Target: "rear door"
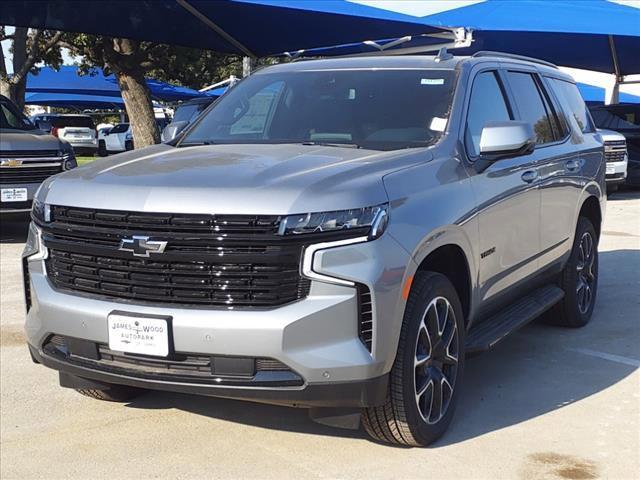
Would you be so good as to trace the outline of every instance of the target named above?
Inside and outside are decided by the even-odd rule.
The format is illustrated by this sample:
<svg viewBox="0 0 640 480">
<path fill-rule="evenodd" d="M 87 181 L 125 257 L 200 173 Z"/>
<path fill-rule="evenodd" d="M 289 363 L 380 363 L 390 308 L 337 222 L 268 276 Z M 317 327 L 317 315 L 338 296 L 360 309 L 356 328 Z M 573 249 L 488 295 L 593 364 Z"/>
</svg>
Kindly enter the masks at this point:
<svg viewBox="0 0 640 480">
<path fill-rule="evenodd" d="M 513 99 L 518 111 L 518 118 L 533 125 L 537 140 L 537 146 L 530 159 L 535 170 L 541 199 L 540 214 L 540 249 L 538 253 L 538 261 L 540 270 L 567 252 L 574 227 L 575 210 L 580 189 L 580 180 L 583 163 L 576 148 L 570 141 L 569 129 L 553 97 L 535 68 L 518 65 L 508 67 L 505 73 Z"/>
<path fill-rule="evenodd" d="M 557 142 L 549 145 L 545 154 L 540 160 L 541 190 L 541 240 L 543 253 L 540 266 L 544 267 L 564 258 L 570 251 L 576 227 L 576 218 L 583 189 L 586 185 L 586 176 L 593 176 L 595 172 L 589 171 L 601 163 L 602 149 L 590 138 L 591 147 L 587 147 L 586 137 L 593 137 L 595 127 L 576 85 L 571 82 L 548 76 L 543 76 L 541 85 L 549 102 L 551 120 L 557 122 L 560 136 Z"/>
<path fill-rule="evenodd" d="M 535 172 L 534 157 L 529 155 L 497 161 L 480 173 L 471 168 L 471 181 L 477 198 L 480 246 L 479 273 L 480 299 L 485 305 L 491 306 L 509 300 L 501 294 L 513 291 L 512 287 L 535 272 L 538 268 L 537 255 L 539 251 L 540 199 Z M 479 158 L 479 145 L 482 129 L 488 122 L 513 120 L 517 118 L 517 113 L 507 93 L 504 76 L 498 69 L 482 70 L 475 75 L 467 108 L 464 144 L 470 162 L 475 163 Z"/>
</svg>

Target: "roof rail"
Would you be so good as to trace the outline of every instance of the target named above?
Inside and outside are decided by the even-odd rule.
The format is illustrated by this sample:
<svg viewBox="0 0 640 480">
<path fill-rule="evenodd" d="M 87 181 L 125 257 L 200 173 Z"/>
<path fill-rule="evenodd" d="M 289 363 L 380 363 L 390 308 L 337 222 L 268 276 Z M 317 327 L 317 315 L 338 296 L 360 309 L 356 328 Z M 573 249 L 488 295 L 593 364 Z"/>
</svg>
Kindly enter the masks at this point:
<svg viewBox="0 0 640 480">
<path fill-rule="evenodd" d="M 547 66 L 558 69 L 557 65 L 546 61 L 535 58 L 515 54 L 499 52 L 495 51 L 479 51 L 472 55 L 472 57 L 500 57 L 505 58 L 525 61 L 539 64 Z"/>
</svg>

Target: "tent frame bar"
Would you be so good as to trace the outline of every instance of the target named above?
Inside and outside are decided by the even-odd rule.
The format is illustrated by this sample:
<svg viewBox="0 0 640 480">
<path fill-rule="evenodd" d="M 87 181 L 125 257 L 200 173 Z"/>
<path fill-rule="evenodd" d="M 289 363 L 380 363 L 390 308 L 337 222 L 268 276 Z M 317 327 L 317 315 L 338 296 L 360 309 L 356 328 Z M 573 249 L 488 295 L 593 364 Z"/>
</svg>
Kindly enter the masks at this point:
<svg viewBox="0 0 640 480">
<path fill-rule="evenodd" d="M 209 28 L 215 32 L 238 49 L 244 53 L 244 55 L 255 59 L 257 56 L 252 51 L 231 35 L 220 27 L 186 0 L 176 0 L 176 3 L 182 7 L 203 23 Z"/>
</svg>

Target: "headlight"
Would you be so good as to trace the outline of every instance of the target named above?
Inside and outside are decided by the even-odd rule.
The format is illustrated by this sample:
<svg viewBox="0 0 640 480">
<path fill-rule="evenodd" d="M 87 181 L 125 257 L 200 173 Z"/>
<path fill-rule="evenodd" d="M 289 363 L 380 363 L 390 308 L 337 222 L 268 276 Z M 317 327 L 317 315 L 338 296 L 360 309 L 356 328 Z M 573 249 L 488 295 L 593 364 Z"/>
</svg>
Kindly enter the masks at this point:
<svg viewBox="0 0 640 480">
<path fill-rule="evenodd" d="M 385 204 L 369 207 L 356 209 L 295 215 L 285 216 L 280 225 L 279 234 L 284 236 L 289 235 L 300 235 L 317 233 L 340 232 L 351 234 L 358 232 L 368 236 L 370 240 L 377 238 L 385 231 L 388 221 L 388 206 Z"/>
<path fill-rule="evenodd" d="M 77 161 L 74 153 L 71 149 L 70 151 L 65 151 L 62 156 L 63 160 L 63 170 L 69 170 L 74 168 L 77 167 Z"/>
<path fill-rule="evenodd" d="M 33 202 L 32 209 L 32 214 L 33 218 L 42 223 L 51 221 L 51 215 L 50 206 L 42 201 L 41 201 L 36 198 Z"/>
</svg>

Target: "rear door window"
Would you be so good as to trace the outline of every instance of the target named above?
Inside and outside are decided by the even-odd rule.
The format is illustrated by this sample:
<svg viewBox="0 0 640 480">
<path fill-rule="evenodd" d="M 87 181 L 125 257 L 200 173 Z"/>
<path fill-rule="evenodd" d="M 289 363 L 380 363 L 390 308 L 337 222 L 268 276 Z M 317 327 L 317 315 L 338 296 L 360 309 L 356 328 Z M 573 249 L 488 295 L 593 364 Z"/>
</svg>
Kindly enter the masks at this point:
<svg viewBox="0 0 640 480">
<path fill-rule="evenodd" d="M 513 119 L 506 102 L 502 87 L 495 71 L 487 71 L 481 73 L 476 76 L 473 83 L 467 116 L 467 123 L 465 133 L 465 144 L 469 156 L 476 157 L 480 154 L 480 139 L 483 127 L 489 122 L 496 121 L 508 121 Z"/>
<path fill-rule="evenodd" d="M 553 142 L 561 138 L 558 127 L 548 104 L 543 96 L 534 74 L 528 72 L 508 71 L 507 76 L 510 88 L 515 100 L 520 115 L 520 119 L 531 124 L 534 129 L 537 144 L 544 144 Z"/>
<path fill-rule="evenodd" d="M 60 128 L 73 127 L 80 127 L 93 129 L 94 127 L 93 121 L 91 117 L 79 116 L 63 116 L 54 118 L 52 123 L 54 127 Z"/>
</svg>

